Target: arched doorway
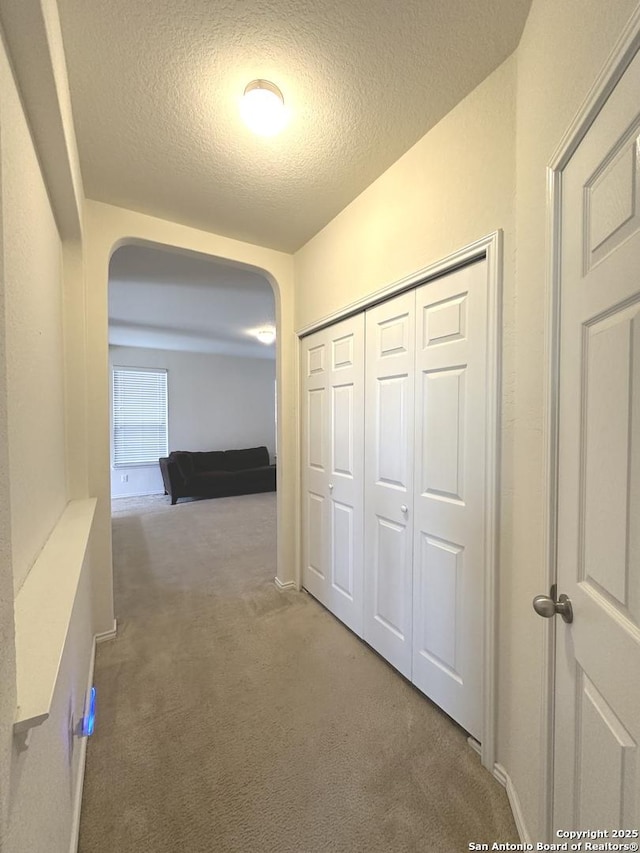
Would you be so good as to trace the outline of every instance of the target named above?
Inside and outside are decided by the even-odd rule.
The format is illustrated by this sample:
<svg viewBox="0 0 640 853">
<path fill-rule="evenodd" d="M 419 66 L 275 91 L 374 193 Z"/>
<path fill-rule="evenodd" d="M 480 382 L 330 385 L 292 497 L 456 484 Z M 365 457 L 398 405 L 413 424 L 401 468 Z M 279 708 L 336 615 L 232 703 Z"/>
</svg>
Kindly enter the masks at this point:
<svg viewBox="0 0 640 853">
<path fill-rule="evenodd" d="M 178 252 L 164 247 L 129 245 L 117 248 L 111 259 L 109 273 L 109 362 L 111 381 L 110 429 L 111 499 L 142 497 L 168 493 L 173 503 L 180 499 L 267 489 L 275 472 L 258 472 L 254 478 L 241 476 L 197 477 L 191 487 L 181 481 L 173 462 L 158 466 L 158 458 L 173 452 L 218 452 L 260 447 L 266 449 L 270 466 L 275 463 L 276 448 L 275 385 L 275 299 L 270 283 L 261 272 L 240 268 L 199 253 Z M 241 464 L 244 457 L 235 455 Z"/>
<path fill-rule="evenodd" d="M 294 331 L 293 288 L 293 259 L 286 254 L 108 205 L 88 201 L 85 210 L 86 243 L 83 260 L 85 338 L 76 342 L 84 357 L 78 364 L 84 369 L 70 390 L 86 425 L 86 451 L 76 455 L 74 474 L 79 483 L 86 482 L 86 492 L 99 498 L 94 525 L 93 574 L 96 628 L 103 637 L 114 635 L 110 500 L 108 330 L 108 270 L 111 257 L 119 247 L 133 244 L 167 247 L 179 252 L 194 252 L 214 257 L 221 262 L 263 273 L 273 289 L 276 311 L 276 371 L 278 379 L 278 491 L 277 572 L 275 580 L 279 587 L 295 586 L 299 551 L 298 462 L 297 338 Z M 86 411 L 83 395 L 86 388 Z"/>
</svg>

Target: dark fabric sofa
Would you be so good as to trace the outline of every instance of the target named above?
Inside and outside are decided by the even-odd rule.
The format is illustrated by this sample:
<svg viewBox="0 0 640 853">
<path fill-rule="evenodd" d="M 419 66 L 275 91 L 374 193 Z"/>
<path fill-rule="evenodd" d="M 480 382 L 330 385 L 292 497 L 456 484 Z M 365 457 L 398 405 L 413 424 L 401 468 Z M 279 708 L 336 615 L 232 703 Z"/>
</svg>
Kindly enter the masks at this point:
<svg viewBox="0 0 640 853">
<path fill-rule="evenodd" d="M 276 465 L 269 465 L 269 454 L 266 446 L 246 449 L 203 452 L 175 451 L 159 460 L 166 493 L 170 496 L 172 506 L 181 497 L 221 497 L 271 491 L 276 491 Z"/>
</svg>

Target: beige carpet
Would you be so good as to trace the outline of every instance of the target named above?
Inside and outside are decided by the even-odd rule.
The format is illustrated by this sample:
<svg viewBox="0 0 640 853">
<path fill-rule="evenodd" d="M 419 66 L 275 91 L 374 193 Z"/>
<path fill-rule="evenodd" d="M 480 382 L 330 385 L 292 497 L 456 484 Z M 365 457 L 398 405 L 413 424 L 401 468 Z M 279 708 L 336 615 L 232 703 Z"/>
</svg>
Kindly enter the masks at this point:
<svg viewBox="0 0 640 853">
<path fill-rule="evenodd" d="M 397 853 L 466 851 L 470 841 L 518 841 L 504 790 L 479 764 L 460 729 L 308 595 L 275 588 L 275 495 L 269 494 L 168 505 L 168 498 L 114 504 L 114 549 L 118 639 L 98 647 L 95 681 L 98 695 L 96 734 L 89 740 L 80 837 L 80 853 Z"/>
</svg>

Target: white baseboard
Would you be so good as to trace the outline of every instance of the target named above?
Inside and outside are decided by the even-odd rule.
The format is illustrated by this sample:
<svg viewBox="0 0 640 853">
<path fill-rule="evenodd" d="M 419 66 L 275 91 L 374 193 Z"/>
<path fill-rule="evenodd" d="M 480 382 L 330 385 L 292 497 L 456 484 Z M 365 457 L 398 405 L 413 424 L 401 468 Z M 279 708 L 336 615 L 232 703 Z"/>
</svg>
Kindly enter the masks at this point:
<svg viewBox="0 0 640 853">
<path fill-rule="evenodd" d="M 99 633 L 95 635 L 95 643 L 98 644 L 110 640 L 115 639 L 117 635 L 117 620 L 114 619 L 112 629 L 108 631 Z"/>
<path fill-rule="evenodd" d="M 495 763 L 493 773 L 494 778 L 505 788 L 516 826 L 521 842 L 525 844 L 531 844 L 531 837 L 526 827 L 522 810 L 519 798 L 510 776 L 502 765 Z M 469 736 L 467 742 L 470 748 L 480 756 L 481 754 L 481 745 L 473 737 Z"/>
<path fill-rule="evenodd" d="M 79 744 L 80 755 L 78 766 L 76 785 L 73 802 L 70 848 L 70 853 L 77 853 L 78 848 L 83 788 L 86 762 L 87 737 L 80 737 Z M 116 638 L 117 633 L 117 623 L 115 619 L 111 630 L 95 634 L 91 654 L 86 692 L 85 697 L 89 695 L 94 679 L 95 657 L 97 644 Z"/>
<path fill-rule="evenodd" d="M 525 844 L 532 844 L 531 836 L 527 829 L 524 818 L 519 798 L 510 776 L 502 765 L 495 763 L 494 768 L 493 775 L 505 788 L 511 808 L 516 826 L 521 842 Z"/>
<path fill-rule="evenodd" d="M 118 500 L 122 499 L 140 497 L 160 495 L 164 495 L 165 493 L 164 489 L 156 489 L 152 491 L 147 491 L 131 493 L 115 494 L 112 491 L 111 498 L 113 500 Z"/>
<path fill-rule="evenodd" d="M 296 585 L 294 581 L 283 582 L 276 576 L 274 579 L 276 587 L 281 590 L 295 589 Z"/>
<path fill-rule="evenodd" d="M 467 736 L 467 742 L 471 749 L 475 752 L 481 757 L 482 753 L 481 745 L 476 739 L 471 736 Z"/>
<path fill-rule="evenodd" d="M 87 737 L 80 737 L 78 747 L 80 752 L 75 791 L 73 799 L 73 804 L 70 847 L 69 849 L 70 853 L 77 853 L 79 840 L 80 823 L 83 787 L 86 761 Z M 93 684 L 95 661 L 96 644 L 100 635 L 95 635 L 90 660 L 87 688 L 85 694 L 85 698 L 89 693 Z"/>
</svg>

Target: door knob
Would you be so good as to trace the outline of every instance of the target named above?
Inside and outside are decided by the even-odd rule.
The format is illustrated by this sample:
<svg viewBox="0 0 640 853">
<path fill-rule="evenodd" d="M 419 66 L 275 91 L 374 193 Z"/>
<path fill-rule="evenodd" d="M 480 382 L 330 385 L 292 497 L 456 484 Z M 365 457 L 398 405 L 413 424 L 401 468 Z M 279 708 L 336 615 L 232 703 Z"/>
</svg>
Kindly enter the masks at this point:
<svg viewBox="0 0 640 853">
<path fill-rule="evenodd" d="M 406 515 L 407 513 L 408 515 L 408 506 L 406 505 L 401 505 L 401 512 Z"/>
<path fill-rule="evenodd" d="M 571 599 L 565 594 L 561 594 L 557 601 L 555 598 L 556 589 L 554 584 L 551 590 L 552 595 L 538 595 L 533 600 L 533 607 L 536 613 L 545 618 L 550 618 L 557 614 L 562 616 L 562 619 L 567 623 L 573 622 L 573 613 Z"/>
<path fill-rule="evenodd" d="M 332 492 L 334 488 L 334 485 L 333 484 L 329 484 L 329 491 Z"/>
</svg>

